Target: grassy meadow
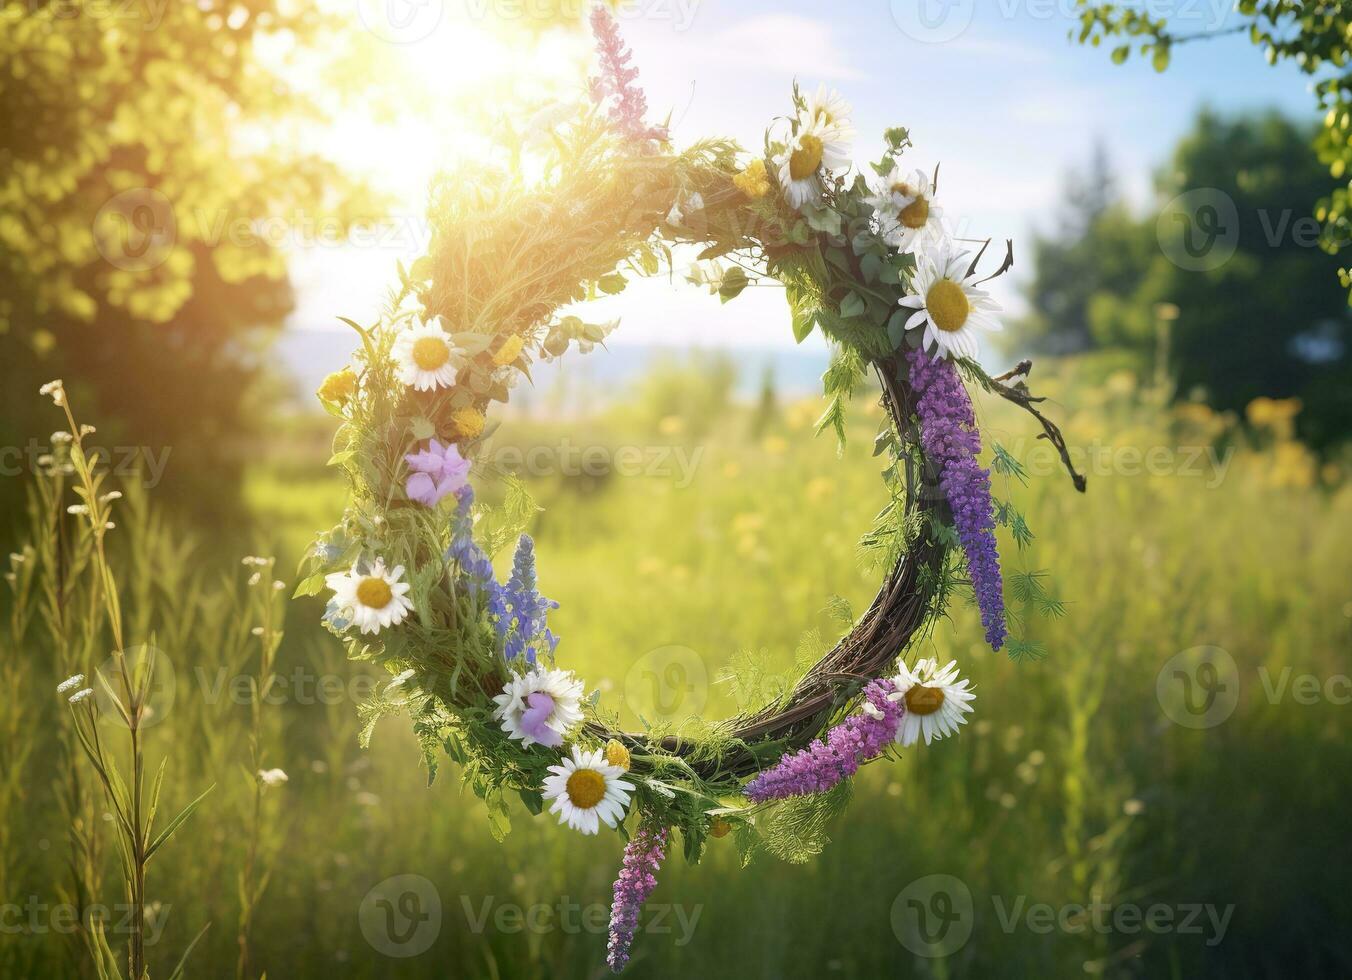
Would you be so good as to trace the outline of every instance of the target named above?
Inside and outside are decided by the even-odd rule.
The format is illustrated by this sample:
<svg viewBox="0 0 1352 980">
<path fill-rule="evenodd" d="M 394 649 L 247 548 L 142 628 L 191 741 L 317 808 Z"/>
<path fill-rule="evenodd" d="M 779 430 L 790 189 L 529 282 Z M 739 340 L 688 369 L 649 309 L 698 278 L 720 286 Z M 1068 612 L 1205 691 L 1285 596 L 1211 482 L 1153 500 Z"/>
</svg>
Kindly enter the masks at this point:
<svg viewBox="0 0 1352 980">
<path fill-rule="evenodd" d="M 1345 466 L 1319 462 L 1290 438 L 1290 405 L 1255 403 L 1250 431 L 1197 405 L 1166 410 L 1130 377 L 1066 362 L 1039 379 L 1090 483 L 1078 496 L 1026 419 L 982 399 L 983 432 L 1024 463 L 1029 483 L 997 475 L 996 495 L 1017 502 L 1036 537 L 1023 551 L 1002 531 L 1006 571 L 1048 569 L 1044 587 L 1066 603 L 1062 619 L 1027 618 L 1027 633 L 1048 655 L 1016 664 L 983 646 L 975 609 L 960 600 L 920 652 L 958 659 L 978 694 L 973 722 L 955 739 L 910 749 L 865 768 L 821 855 L 802 865 L 760 858 L 743 870 L 731 838 L 713 840 L 698 867 L 670 855 L 628 968 L 630 977 L 1320 977 L 1352 974 L 1344 815 L 1352 801 L 1347 705 L 1352 613 L 1352 489 Z M 241 970 L 241 921 L 248 920 L 247 975 L 284 979 L 604 976 L 606 910 L 622 844 L 613 833 L 587 839 L 518 808 L 502 845 L 448 763 L 430 788 L 405 719 L 382 719 L 362 750 L 358 704 L 372 681 L 318 625 L 322 602 L 269 595 L 269 577 L 285 580 L 315 531 L 331 524 L 345 500 L 340 478 L 326 469 L 326 422 L 296 417 L 259 454 L 245 482 L 248 534 L 188 535 L 162 516 L 153 495 L 127 485 L 109 541 L 131 638 L 162 650 L 146 750 L 152 772 L 167 758 L 163 811 L 172 814 L 212 784 L 216 787 L 149 866 L 151 977 L 168 976 L 184 947 L 209 923 L 184 975 L 231 978 Z M 497 465 L 522 472 L 543 510 L 534 524 L 544 593 L 558 601 L 559 655 L 628 720 L 726 716 L 776 690 L 783 671 L 828 647 L 867 605 L 883 573 L 857 546 L 885 497 L 871 443 L 882 414 L 867 394 L 855 401 L 846 453 L 811 432 L 819 401 L 726 405 L 728 386 L 698 364 L 657 372 L 602 413 L 570 421 L 509 420 L 490 443 Z M 37 529 L 6 543 L 15 552 L 0 682 L 0 977 L 94 977 L 75 921 L 101 905 L 114 949 L 127 941 L 111 820 L 87 762 L 75 749 L 59 680 L 104 662 L 109 640 L 80 614 L 91 590 L 71 580 L 53 597 L 42 541 L 72 519 L 36 508 Z M 255 716 L 247 678 L 258 673 L 266 609 L 286 618 L 269 699 Z M 916 912 L 963 914 L 953 941 L 917 954 Z M 282 768 L 289 780 L 255 797 L 256 768 Z M 278 558 L 253 586 L 245 554 Z"/>
</svg>

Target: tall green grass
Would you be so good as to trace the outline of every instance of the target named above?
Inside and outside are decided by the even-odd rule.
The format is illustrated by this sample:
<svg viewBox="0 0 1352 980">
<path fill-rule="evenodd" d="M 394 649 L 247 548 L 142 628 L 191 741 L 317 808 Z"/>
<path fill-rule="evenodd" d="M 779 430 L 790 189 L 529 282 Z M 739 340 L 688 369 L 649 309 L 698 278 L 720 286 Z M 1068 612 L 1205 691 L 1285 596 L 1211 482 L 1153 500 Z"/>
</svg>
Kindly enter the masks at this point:
<svg viewBox="0 0 1352 980">
<path fill-rule="evenodd" d="M 997 493 L 1018 502 L 1037 537 L 1026 554 L 1001 538 L 1008 571 L 1051 569 L 1046 587 L 1068 604 L 1064 619 L 1027 621 L 1047 658 L 1015 664 L 984 647 L 975 610 L 958 602 L 923 652 L 956 657 L 977 685 L 976 715 L 960 736 L 865 768 L 821 856 L 801 866 L 761 860 L 742 870 L 731 839 L 714 840 L 698 868 L 671 856 L 652 902 L 672 906 L 636 940 L 632 977 L 1340 976 L 1352 968 L 1342 870 L 1351 854 L 1341 822 L 1351 800 L 1344 688 L 1352 629 L 1352 494 L 1336 468 L 1322 472 L 1275 422 L 1256 440 L 1199 408 L 1167 413 L 1122 377 L 1090 383 L 1068 364 L 1049 385 L 1076 450 L 1097 447 L 1083 498 L 1059 475 L 997 478 Z M 212 782 L 219 785 L 152 870 L 161 926 L 148 949 L 152 976 L 164 976 L 203 923 L 212 922 L 187 975 L 231 977 L 240 963 L 239 923 L 249 923 L 248 974 L 274 977 L 584 977 L 604 974 L 604 912 L 621 847 L 613 834 L 587 839 L 519 811 L 504 845 L 493 843 L 481 803 L 460 791 L 450 766 L 430 788 L 403 720 L 380 721 L 370 751 L 359 750 L 357 700 L 371 685 L 317 626 L 320 602 L 289 604 L 266 716 L 256 721 L 248 679 L 260 671 L 259 615 L 237 547 L 188 537 L 157 521 L 132 487 L 123 526 L 109 538 L 133 634 L 155 634 L 176 684 L 146 742 L 180 777 L 165 788 L 170 813 Z M 529 478 L 544 510 L 535 526 L 543 591 L 559 601 L 560 655 L 633 723 L 690 709 L 720 717 L 774 690 L 780 675 L 833 641 L 868 603 L 882 571 L 861 563 L 856 543 L 884 499 L 870 442 L 881 415 L 860 398 L 844 455 L 810 431 L 817 404 L 708 409 L 726 385 L 693 384 L 684 403 L 667 375 L 632 401 L 588 420 L 508 423 L 496 445 L 637 447 L 651 459 L 675 445 L 695 467 L 628 476 L 619 464 Z M 18 567 L 0 678 L 0 881 L 9 904 L 121 901 L 114 852 L 101 800 L 65 744 L 57 681 L 108 656 L 106 635 L 63 639 L 42 612 L 41 587 L 24 585 L 51 529 L 38 525 Z M 340 490 L 314 459 L 258 465 L 245 491 L 259 539 L 289 562 L 341 504 Z M 1177 653 L 1198 646 L 1222 647 L 1235 661 L 1239 703 L 1224 722 L 1198 730 L 1173 723 L 1157 697 L 1157 679 Z M 899 940 L 910 883 L 933 874 L 971 894 L 970 939 L 943 958 L 921 958 Z M 23 911 L 24 930 L 0 934 L 0 975 L 22 977 L 92 976 L 78 941 Z M 382 880 L 416 874 L 419 910 L 441 909 L 400 947 L 383 934 Z M 984 430 L 1035 471 L 1044 465 L 1025 421 L 983 402 Z M 1171 912 L 1172 927 L 1096 926 L 1093 905 Z M 1326 685 L 1317 697 L 1267 694 L 1286 668 Z M 273 810 L 255 824 L 259 766 L 284 768 L 290 780 L 261 797 Z M 1184 467 L 1192 445 L 1236 450 L 1225 469 Z M 242 896 L 239 877 L 262 840 L 272 873 Z M 1179 929 L 1192 904 L 1234 909 L 1218 942 L 1204 914 Z M 1153 476 L 1124 449 L 1173 451 Z M 87 629 L 80 613 L 60 628 Z"/>
</svg>

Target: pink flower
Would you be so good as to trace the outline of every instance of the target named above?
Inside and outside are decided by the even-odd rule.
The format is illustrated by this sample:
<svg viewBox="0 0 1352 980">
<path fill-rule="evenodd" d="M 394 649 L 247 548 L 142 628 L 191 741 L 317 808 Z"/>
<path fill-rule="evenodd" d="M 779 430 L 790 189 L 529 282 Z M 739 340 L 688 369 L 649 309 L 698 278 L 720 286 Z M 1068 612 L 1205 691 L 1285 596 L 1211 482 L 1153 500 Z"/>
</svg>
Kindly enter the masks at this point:
<svg viewBox="0 0 1352 980">
<path fill-rule="evenodd" d="M 435 507 L 445 496 L 455 493 L 468 485 L 470 461 L 461 456 L 458 447 L 453 444 L 445 446 L 433 438 L 422 451 L 406 455 L 405 459 L 412 471 L 405 487 L 409 498 L 430 507 Z"/>
</svg>

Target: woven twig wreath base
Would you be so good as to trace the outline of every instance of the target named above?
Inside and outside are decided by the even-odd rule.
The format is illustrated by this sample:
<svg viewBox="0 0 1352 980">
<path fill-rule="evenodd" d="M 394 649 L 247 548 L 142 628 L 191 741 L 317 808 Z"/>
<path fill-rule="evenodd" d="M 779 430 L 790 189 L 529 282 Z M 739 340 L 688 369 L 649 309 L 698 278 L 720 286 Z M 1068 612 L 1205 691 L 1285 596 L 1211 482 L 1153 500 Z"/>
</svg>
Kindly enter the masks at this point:
<svg viewBox="0 0 1352 980">
<path fill-rule="evenodd" d="M 870 606 L 848 634 L 806 672 L 783 705 L 731 720 L 730 735 L 745 745 L 724 753 L 716 764 L 692 759 L 691 768 L 706 779 L 715 774 L 747 779 L 765 765 L 751 749 L 759 741 L 775 741 L 788 751 L 803 748 L 818 737 L 834 712 L 869 680 L 882 675 L 926 621 L 927 600 L 920 586 L 920 569 L 928 568 L 937 573 L 944 557 L 944 547 L 925 536 L 893 566 Z M 913 430 L 910 420 L 914 391 L 902 376 L 899 359 L 891 357 L 873 363 L 882 387 L 884 406 L 900 439 Z M 635 749 L 653 744 L 642 734 L 610 731 L 601 725 L 592 729 L 601 738 L 616 738 Z M 911 492 L 906 501 L 908 518 L 942 505 L 933 495 Z M 665 737 L 654 744 L 663 751 L 683 757 L 697 748 L 676 736 Z"/>
</svg>

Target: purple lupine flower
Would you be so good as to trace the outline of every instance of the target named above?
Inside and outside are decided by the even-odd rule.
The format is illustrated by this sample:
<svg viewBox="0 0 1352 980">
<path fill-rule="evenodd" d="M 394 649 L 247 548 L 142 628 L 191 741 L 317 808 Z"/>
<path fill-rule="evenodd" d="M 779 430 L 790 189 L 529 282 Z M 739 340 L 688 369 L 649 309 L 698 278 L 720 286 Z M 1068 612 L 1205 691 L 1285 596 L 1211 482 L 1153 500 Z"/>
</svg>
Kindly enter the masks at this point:
<svg viewBox="0 0 1352 980">
<path fill-rule="evenodd" d="M 649 127 L 644 120 L 647 109 L 646 97 L 636 82 L 639 72 L 630 63 L 631 53 L 624 44 L 614 17 L 604 6 L 598 4 L 591 10 L 590 21 L 600 65 L 600 74 L 590 80 L 591 98 L 599 104 L 610 100 L 608 115 L 612 126 L 628 140 L 639 142 L 668 139 L 666 126 Z"/>
<path fill-rule="evenodd" d="M 897 688 L 887 679 L 877 679 L 867 685 L 861 712 L 834 726 L 823 740 L 818 738 L 805 748 L 783 758 L 772 768 L 763 772 L 746 785 L 743 793 L 753 802 L 758 803 L 770 800 L 821 793 L 831 789 L 847 777 L 853 775 L 863 763 L 879 756 L 893 739 L 899 727 L 904 710 L 903 704 L 890 698 Z"/>
<path fill-rule="evenodd" d="M 452 540 L 445 557 L 457 563 L 466 579 L 470 596 L 477 596 L 481 590 L 487 590 L 491 606 L 498 598 L 497 593 L 500 588 L 495 581 L 491 560 L 474 540 L 471 510 L 474 499 L 472 486 L 466 485 L 457 494 L 458 500 L 456 513 L 453 520 Z"/>
<path fill-rule="evenodd" d="M 406 455 L 405 459 L 411 471 L 406 484 L 408 498 L 433 508 L 447 495 L 458 492 L 467 487 L 470 462 L 461 455 L 457 446 L 453 444 L 444 445 L 435 439 L 431 439 L 425 448 L 418 452 Z"/>
<path fill-rule="evenodd" d="M 981 468 L 976 460 L 982 446 L 971 401 L 951 361 L 929 357 L 920 349 L 907 351 L 911 383 L 919 397 L 916 408 L 921 428 L 921 445 L 928 459 L 938 468 L 939 484 L 949 504 L 960 542 L 966 555 L 968 570 L 988 643 L 998 651 L 1007 636 L 1001 572 L 996 538 L 989 470 Z"/>
<path fill-rule="evenodd" d="M 538 592 L 533 539 L 523 534 L 519 539 L 513 562 L 513 570 L 505 586 L 501 588 L 502 609 L 495 621 L 495 628 L 504 645 L 504 657 L 510 661 L 521 655 L 528 664 L 535 664 L 538 655 L 537 640 L 543 635 L 551 656 L 559 641 L 547 628 L 547 615 L 550 610 L 558 608 L 558 603 L 543 596 Z"/>
<path fill-rule="evenodd" d="M 668 832 L 666 828 L 653 829 L 640 828 L 626 846 L 621 869 L 615 883 L 607 953 L 607 961 L 613 973 L 621 972 L 630 959 L 629 950 L 638 925 L 643 905 L 657 885 L 656 875 L 664 858 Z"/>
</svg>

